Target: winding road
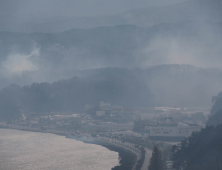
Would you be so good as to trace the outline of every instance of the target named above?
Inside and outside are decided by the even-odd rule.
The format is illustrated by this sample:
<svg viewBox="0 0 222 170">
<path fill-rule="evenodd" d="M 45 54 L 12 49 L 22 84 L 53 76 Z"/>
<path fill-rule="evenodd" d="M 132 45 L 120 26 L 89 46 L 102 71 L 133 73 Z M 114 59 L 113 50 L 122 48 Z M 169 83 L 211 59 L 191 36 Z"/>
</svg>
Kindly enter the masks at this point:
<svg viewBox="0 0 222 170">
<path fill-rule="evenodd" d="M 120 142 L 122 141 L 117 140 L 116 139 L 114 143 L 113 140 L 109 138 L 97 138 L 100 140 L 104 142 L 106 142 L 113 145 L 114 146 L 118 147 L 123 148 L 133 153 L 137 156 L 137 161 L 139 160 L 140 156 L 140 151 L 137 149 L 133 147 L 131 147 L 135 144 L 129 143 L 126 145 L 124 145 Z M 146 152 L 145 157 L 144 163 L 143 164 L 141 170 L 148 170 L 148 168 L 151 156 L 152 156 L 152 150 L 148 149 L 149 148 L 144 148 Z M 136 162 L 133 169 L 134 170 L 135 170 Z"/>
</svg>

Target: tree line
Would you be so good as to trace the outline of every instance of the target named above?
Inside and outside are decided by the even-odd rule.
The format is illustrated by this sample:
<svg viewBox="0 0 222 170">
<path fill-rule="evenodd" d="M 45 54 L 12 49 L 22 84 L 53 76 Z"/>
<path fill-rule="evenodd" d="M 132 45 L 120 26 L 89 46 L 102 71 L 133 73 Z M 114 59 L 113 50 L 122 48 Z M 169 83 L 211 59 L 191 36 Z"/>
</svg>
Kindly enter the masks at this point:
<svg viewBox="0 0 222 170">
<path fill-rule="evenodd" d="M 123 106 L 127 108 L 132 108 L 152 106 L 153 102 L 153 96 L 148 87 L 147 84 L 140 81 L 135 77 L 131 76 L 113 76 L 100 79 L 90 79 L 77 77 L 52 83 L 33 83 L 32 85 L 20 87 L 20 86 L 14 84 L 2 89 L 0 92 L 0 119 L 16 119 L 19 115 L 20 111 L 27 112 L 32 112 L 39 113 L 55 111 L 83 111 L 86 104 L 94 106 L 99 106 L 100 101 L 110 102 L 113 105 L 119 105 Z"/>
</svg>

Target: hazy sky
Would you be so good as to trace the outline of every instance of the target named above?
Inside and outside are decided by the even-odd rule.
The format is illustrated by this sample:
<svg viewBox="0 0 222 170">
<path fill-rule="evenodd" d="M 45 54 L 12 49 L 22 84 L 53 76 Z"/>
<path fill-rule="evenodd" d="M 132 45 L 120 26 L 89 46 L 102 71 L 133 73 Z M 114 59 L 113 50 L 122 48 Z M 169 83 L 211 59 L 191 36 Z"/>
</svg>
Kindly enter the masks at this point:
<svg viewBox="0 0 222 170">
<path fill-rule="evenodd" d="M 163 5 L 168 5 L 184 1 L 186 0 L 0 0 L 0 15 L 11 15 L 23 17 L 38 16 L 50 17 L 53 16 L 86 16 L 105 15 L 114 14 L 126 11 L 132 9 L 137 8 L 141 8 L 150 6 Z"/>
</svg>

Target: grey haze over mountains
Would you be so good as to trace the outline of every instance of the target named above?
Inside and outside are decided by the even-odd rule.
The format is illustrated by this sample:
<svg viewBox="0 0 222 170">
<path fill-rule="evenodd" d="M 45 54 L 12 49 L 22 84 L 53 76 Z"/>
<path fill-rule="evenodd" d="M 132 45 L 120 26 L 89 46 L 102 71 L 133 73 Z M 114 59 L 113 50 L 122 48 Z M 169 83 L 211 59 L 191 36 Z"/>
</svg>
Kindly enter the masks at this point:
<svg viewBox="0 0 222 170">
<path fill-rule="evenodd" d="M 222 62 L 222 19 L 221 15 L 222 7 L 220 0 L 207 0 L 175 1 L 165 4 L 164 1 L 142 1 L 113 1 L 89 3 L 77 1 L 27 1 L 23 0 L 13 1 L 6 1 L 2 0 L 0 26 L 0 87 L 2 88 L 12 83 L 22 86 L 46 82 L 51 83 L 59 81 L 62 89 L 66 86 L 73 86 L 68 80 L 61 83 L 61 79 L 69 79 L 77 75 L 83 83 L 83 87 L 95 85 L 95 81 L 103 84 L 104 90 L 97 102 L 103 99 L 110 89 L 105 87 L 111 83 L 113 89 L 122 82 L 121 89 L 141 89 L 138 93 L 147 92 L 150 96 L 150 104 L 162 106 L 182 107 L 191 106 L 202 106 L 211 105 L 211 97 L 221 91 L 222 84 L 221 80 L 222 74 L 221 68 Z M 71 2 L 81 5 L 86 5 L 83 11 L 73 8 Z M 117 99 L 120 95 L 122 100 L 130 97 L 125 94 L 116 94 Z M 99 3 L 104 9 L 87 11 L 88 8 L 96 9 Z M 130 87 L 134 78 L 138 83 Z M 11 15 L 4 9 L 11 8 Z M 111 11 L 105 9 L 105 4 L 109 6 Z M 141 95 L 138 101 L 142 101 L 145 97 Z M 133 93 L 131 99 L 128 103 L 133 102 Z M 61 13 L 63 8 L 67 8 L 65 12 Z M 34 87 L 43 86 L 35 84 Z M 115 2 L 113 6 L 109 3 Z M 84 105 L 84 100 L 80 105 Z"/>
<path fill-rule="evenodd" d="M 201 20 L 221 22 L 221 16 L 222 6 L 220 0 L 195 0 L 185 1 L 181 0 L 173 1 L 158 1 L 148 0 L 150 1 L 141 0 L 135 1 L 131 0 L 97 1 L 99 0 L 88 1 L 90 0 L 78 1 L 69 0 L 61 1 L 55 0 L 38 1 L 18 0 L 12 5 L 11 1 L 1 0 L 1 9 L 0 30 L 3 31 L 28 32 L 60 32 L 76 28 L 93 28 L 101 26 L 110 26 L 130 24 L 144 27 L 151 26 L 162 23 L 170 23 L 189 20 Z M 161 5 L 163 6 L 156 6 Z"/>
<path fill-rule="evenodd" d="M 55 16 L 79 16 L 77 17 L 86 16 L 100 16 L 116 14 L 137 8 L 142 8 L 150 6 L 160 6 L 174 4 L 185 0 L 136 0 L 138 1 L 132 0 L 108 0 L 104 1 L 98 0 L 62 0 L 64 1 L 58 0 L 37 0 L 39 1 L 31 0 L 1 0 L 0 5 L 1 3 L 1 15 L 12 15 L 22 17 L 42 16 L 44 18 Z"/>
</svg>

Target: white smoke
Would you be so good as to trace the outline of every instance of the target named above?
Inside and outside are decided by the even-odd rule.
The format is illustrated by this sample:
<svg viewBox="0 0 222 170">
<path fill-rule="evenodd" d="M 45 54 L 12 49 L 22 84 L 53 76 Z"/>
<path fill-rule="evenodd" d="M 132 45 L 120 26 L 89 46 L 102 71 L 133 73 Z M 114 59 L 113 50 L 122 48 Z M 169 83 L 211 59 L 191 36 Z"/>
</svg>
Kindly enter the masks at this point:
<svg viewBox="0 0 222 170">
<path fill-rule="evenodd" d="M 5 77 L 16 75 L 20 75 L 25 71 L 33 71 L 38 70 L 38 68 L 37 64 L 34 63 L 33 59 L 36 59 L 39 55 L 39 49 L 35 48 L 31 53 L 27 55 L 23 54 L 14 54 L 8 55 L 7 59 L 1 63 L 1 71 L 3 74 L 3 76 L 7 76 Z"/>
<path fill-rule="evenodd" d="M 204 43 L 204 41 L 192 39 L 187 39 L 183 37 L 173 37 L 167 38 L 157 37 L 149 43 L 146 47 L 141 50 L 138 50 L 136 54 L 139 60 L 141 68 L 142 67 L 146 67 L 155 65 L 166 64 L 188 64 L 193 65 L 199 67 L 218 67 L 221 65 L 222 61 L 220 56 L 221 52 L 221 42 L 215 42 L 211 44 Z"/>
</svg>

